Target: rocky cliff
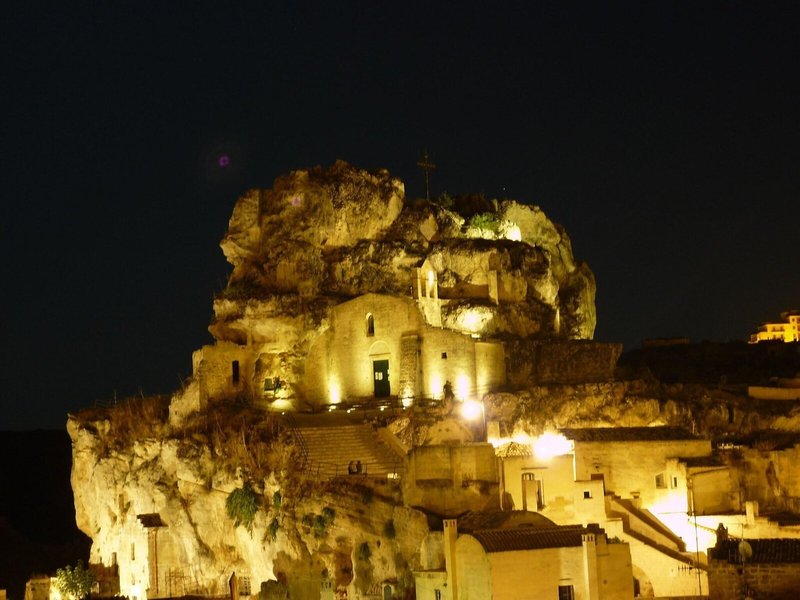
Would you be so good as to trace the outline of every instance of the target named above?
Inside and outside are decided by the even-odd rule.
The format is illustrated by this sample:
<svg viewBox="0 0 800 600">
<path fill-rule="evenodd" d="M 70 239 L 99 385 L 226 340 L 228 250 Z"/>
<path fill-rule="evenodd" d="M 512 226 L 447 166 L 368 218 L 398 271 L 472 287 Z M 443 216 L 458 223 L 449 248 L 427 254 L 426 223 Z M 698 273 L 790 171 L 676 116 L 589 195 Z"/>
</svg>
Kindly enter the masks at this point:
<svg viewBox="0 0 800 600">
<path fill-rule="evenodd" d="M 123 594 L 137 596 L 149 588 L 148 595 L 224 594 L 232 572 L 264 598 L 317 597 L 322 585 L 364 594 L 389 581 L 399 598 L 414 597 L 410 569 L 418 563 L 419 547 L 428 530 L 426 516 L 401 504 L 397 489 L 385 481 L 382 486 L 322 479 L 302 467 L 294 441 L 277 418 L 242 406 L 217 406 L 177 431 L 167 424 L 165 399 L 135 399 L 111 409 L 91 409 L 68 419 L 68 430 L 73 442 L 72 477 L 77 523 L 93 540 L 90 562 L 118 566 Z M 236 523 L 227 505 L 232 491 L 250 489 L 255 510 L 251 522 Z"/>
<path fill-rule="evenodd" d="M 489 309 L 497 315 L 495 332 L 525 337 L 587 339 L 593 335 L 596 319 L 594 304 L 595 282 L 589 267 L 573 258 L 570 240 L 563 228 L 551 222 L 539 208 L 514 202 L 468 198 L 445 198 L 435 202 L 406 200 L 402 183 L 385 171 L 365 172 L 340 161 L 329 168 L 298 170 L 277 179 L 270 190 L 252 190 L 238 200 L 221 246 L 233 269 L 228 286 L 220 296 L 239 306 L 217 303 L 211 332 L 220 340 L 239 341 L 251 325 L 242 321 L 248 302 L 259 301 L 273 307 L 269 315 L 276 319 L 294 313 L 295 298 L 316 299 L 317 308 L 370 292 L 409 296 L 417 269 L 427 260 L 436 273 L 441 297 L 451 309 L 488 300 L 489 278 L 497 277 L 502 300 Z"/>
</svg>

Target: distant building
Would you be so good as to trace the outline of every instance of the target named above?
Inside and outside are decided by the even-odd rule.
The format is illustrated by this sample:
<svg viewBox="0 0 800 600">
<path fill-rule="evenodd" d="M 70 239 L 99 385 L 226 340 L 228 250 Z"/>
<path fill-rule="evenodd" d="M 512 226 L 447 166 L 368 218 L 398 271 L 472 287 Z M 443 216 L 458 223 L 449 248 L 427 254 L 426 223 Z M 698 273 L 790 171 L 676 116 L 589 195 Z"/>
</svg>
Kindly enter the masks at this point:
<svg viewBox="0 0 800 600">
<path fill-rule="evenodd" d="M 800 341 L 800 311 L 796 310 L 786 311 L 781 313 L 782 322 L 774 323 L 763 323 L 758 329 L 758 331 L 750 336 L 750 343 L 754 344 L 766 341 L 782 341 L 787 343 Z"/>
<path fill-rule="evenodd" d="M 24 600 L 47 600 L 50 598 L 51 590 L 51 577 L 46 574 L 33 574 L 26 583 L 24 596 Z"/>
</svg>

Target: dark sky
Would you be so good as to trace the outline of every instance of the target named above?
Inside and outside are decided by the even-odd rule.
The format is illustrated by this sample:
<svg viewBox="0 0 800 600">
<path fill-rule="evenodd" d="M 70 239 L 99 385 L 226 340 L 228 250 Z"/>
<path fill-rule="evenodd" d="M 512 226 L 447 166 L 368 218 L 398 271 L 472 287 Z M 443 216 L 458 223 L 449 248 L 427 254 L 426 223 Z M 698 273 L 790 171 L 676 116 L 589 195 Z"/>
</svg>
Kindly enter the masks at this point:
<svg viewBox="0 0 800 600">
<path fill-rule="evenodd" d="M 67 412 L 115 396 L 173 390 L 191 370 L 191 351 L 208 341 L 212 294 L 223 286 L 228 270 L 218 246 L 237 196 L 248 187 L 269 187 L 275 177 L 292 169 L 345 160 L 367 169 L 385 167 L 405 181 L 408 196 L 424 195 L 422 174 L 415 165 L 425 147 L 439 166 L 432 181 L 433 193 L 481 192 L 538 204 L 571 234 L 575 255 L 589 264 L 597 277 L 597 339 L 635 346 L 645 337 L 689 335 L 693 341 L 743 339 L 758 323 L 800 303 L 798 247 L 800 182 L 800 9 L 796 3 L 726 2 L 651 2 L 397 3 L 363 2 L 280 3 L 120 2 L 22 2 L 5 10 L 0 25 L 2 92 L 0 241 L 2 252 L 0 429 L 63 428 Z M 225 170 L 215 164 L 221 153 L 232 157 Z"/>
</svg>

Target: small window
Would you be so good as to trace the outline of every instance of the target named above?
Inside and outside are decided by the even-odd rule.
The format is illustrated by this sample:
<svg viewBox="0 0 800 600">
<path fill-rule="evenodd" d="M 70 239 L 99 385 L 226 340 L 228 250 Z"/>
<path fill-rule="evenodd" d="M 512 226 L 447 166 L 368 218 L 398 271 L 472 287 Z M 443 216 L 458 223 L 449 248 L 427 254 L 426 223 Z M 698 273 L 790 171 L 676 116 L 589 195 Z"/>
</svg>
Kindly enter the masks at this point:
<svg viewBox="0 0 800 600">
<path fill-rule="evenodd" d="M 444 359 L 448 359 L 447 352 L 442 352 L 441 354 L 441 358 Z"/>
<path fill-rule="evenodd" d="M 574 589 L 573 585 L 558 585 L 558 600 L 574 600 Z"/>
<path fill-rule="evenodd" d="M 583 493 L 583 498 L 586 499 L 591 499 L 592 497 L 591 491 L 589 490 L 584 490 Z"/>
<path fill-rule="evenodd" d="M 672 479 L 672 486 L 673 488 L 677 488 L 678 486 L 678 478 L 677 476 L 673 476 Z"/>
<path fill-rule="evenodd" d="M 231 362 L 232 372 L 232 384 L 238 384 L 240 380 L 240 367 L 239 362 L 240 361 L 236 360 Z"/>
<path fill-rule="evenodd" d="M 440 590 L 439 589 L 435 589 L 434 592 L 434 600 L 442 600 L 442 595 Z"/>
<path fill-rule="evenodd" d="M 655 483 L 657 488 L 666 488 L 666 482 L 664 473 L 660 473 L 655 476 Z"/>
<path fill-rule="evenodd" d="M 374 336 L 375 330 L 374 322 L 374 318 L 372 314 L 368 312 L 367 317 L 367 337 L 371 337 Z"/>
<path fill-rule="evenodd" d="M 135 544 L 132 543 L 131 546 L 131 560 L 134 561 L 135 559 Z"/>
</svg>

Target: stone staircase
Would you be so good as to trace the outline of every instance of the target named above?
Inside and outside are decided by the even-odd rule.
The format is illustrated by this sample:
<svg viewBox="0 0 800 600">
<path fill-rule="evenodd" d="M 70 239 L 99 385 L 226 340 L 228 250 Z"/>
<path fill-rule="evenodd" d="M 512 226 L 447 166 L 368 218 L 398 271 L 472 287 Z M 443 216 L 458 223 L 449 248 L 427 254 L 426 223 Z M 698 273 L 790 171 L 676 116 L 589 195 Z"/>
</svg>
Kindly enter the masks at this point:
<svg viewBox="0 0 800 600">
<path fill-rule="evenodd" d="M 308 462 L 307 468 L 320 477 L 327 478 L 341 476 L 389 478 L 395 475 L 401 478 L 405 469 L 405 457 L 397 453 L 381 441 L 371 425 L 353 425 L 321 426 L 300 426 L 294 429 L 294 434 L 299 437 L 306 450 Z M 348 468 L 351 462 L 361 461 L 361 473 L 351 474 Z"/>
</svg>

